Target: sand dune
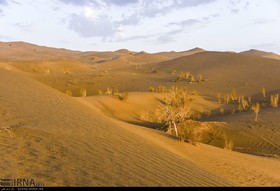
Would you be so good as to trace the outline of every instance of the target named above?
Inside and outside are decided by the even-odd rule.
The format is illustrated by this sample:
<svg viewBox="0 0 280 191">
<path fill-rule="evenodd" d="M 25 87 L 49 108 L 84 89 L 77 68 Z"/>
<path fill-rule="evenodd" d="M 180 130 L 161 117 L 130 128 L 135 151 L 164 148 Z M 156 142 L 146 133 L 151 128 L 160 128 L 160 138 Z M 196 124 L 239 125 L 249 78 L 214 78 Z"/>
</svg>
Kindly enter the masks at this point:
<svg viewBox="0 0 280 191">
<path fill-rule="evenodd" d="M 232 185 L 229 181 L 216 175 L 177 155 L 172 153 L 160 146 L 153 144 L 142 137 L 124 129 L 122 125 L 111 120 L 101 114 L 54 90 L 33 80 L 9 71 L 0 70 L 1 106 L 2 122 L 7 126 L 15 126 L 10 130 L 15 134 L 12 138 L 1 132 L 1 155 L 5 157 L 1 164 L 1 177 L 5 178 L 14 177 L 31 177 L 44 183 L 48 186 L 61 185 L 67 186 L 88 185 L 151 185 L 195 186 Z"/>
<path fill-rule="evenodd" d="M 252 49 L 251 50 L 240 52 L 240 54 L 245 54 L 257 56 L 268 58 L 270 58 L 280 60 L 280 55 L 276 54 L 272 52 L 268 52 Z"/>
<path fill-rule="evenodd" d="M 125 49 L 105 52 L 82 52 L 44 47 L 21 42 L 1 43 L 0 42 L 0 155 L 4 156 L 0 165 L 0 178 L 30 177 L 49 186 L 280 186 L 280 175 L 279 108 L 271 108 L 269 102 L 270 95 L 280 93 L 279 80 L 280 60 L 267 58 L 259 52 L 235 53 L 206 51 L 199 48 L 181 52 L 162 52 L 158 53 L 134 52 Z M 215 136 L 210 140 L 203 141 L 195 146 L 190 144 L 178 141 L 174 136 L 155 129 L 162 124 L 150 123 L 141 119 L 141 113 L 155 110 L 158 105 L 169 93 L 148 92 L 149 86 L 156 88 L 160 85 L 168 88 L 173 85 L 186 87 L 189 92 L 196 90 L 193 96 L 192 108 L 196 111 L 212 110 L 212 114 L 199 119 L 198 125 L 211 125 L 216 128 Z M 251 96 L 253 101 L 262 103 L 258 124 L 254 122 L 254 113 L 250 110 L 231 113 L 237 107 L 236 103 L 218 103 L 217 94 L 224 96 L 231 93 L 234 87 L 239 96 Z M 188 71 L 195 76 L 201 74 L 206 81 L 190 83 L 186 80 L 175 82 L 181 72 Z M 128 100 L 123 102 L 111 95 L 97 95 L 100 91 L 105 92 L 107 88 L 117 89 L 121 92 L 128 92 Z M 222 137 L 225 133 L 233 143 L 233 151 L 224 150 L 225 143 Z M 267 101 L 262 101 L 261 88 L 266 87 Z M 80 88 L 87 89 L 87 97 L 80 97 Z M 65 95 L 66 90 L 71 91 L 73 97 Z M 224 114 L 220 113 L 220 108 L 224 108 Z"/>
<path fill-rule="evenodd" d="M 0 42 L 0 60 L 3 61 L 7 61 L 28 60 L 43 60 L 50 59 L 77 58 L 80 53 L 80 51 L 73 51 L 65 49 L 51 48 L 50 47 L 40 46 L 24 42 Z"/>
<path fill-rule="evenodd" d="M 216 174 L 226 178 L 238 185 L 247 186 L 262 186 L 266 185 L 275 186 L 279 185 L 280 175 L 279 177 L 280 167 L 280 163 L 279 159 L 267 158 L 260 157 L 228 151 L 223 149 L 219 149 L 208 145 L 200 144 L 198 146 L 194 146 L 184 143 L 172 140 L 161 132 L 141 127 L 127 124 L 128 123 L 123 123 L 124 127 L 131 132 L 140 136 L 147 140 L 152 142 L 156 145 L 163 147 L 169 151 L 191 161 L 196 164 L 210 170 Z M 102 99 L 107 103 L 106 98 L 99 98 L 99 101 L 95 102 L 93 97 L 87 98 L 77 98 L 82 102 L 95 110 L 98 108 L 102 110 L 102 107 L 98 106 L 98 102 L 101 106 Z M 110 115 L 114 114 L 114 110 L 107 110 L 104 112 Z M 118 108 L 125 107 L 125 106 L 118 105 Z M 144 102 L 150 102 L 146 98 Z M 106 107 L 103 104 L 103 112 Z"/>
</svg>

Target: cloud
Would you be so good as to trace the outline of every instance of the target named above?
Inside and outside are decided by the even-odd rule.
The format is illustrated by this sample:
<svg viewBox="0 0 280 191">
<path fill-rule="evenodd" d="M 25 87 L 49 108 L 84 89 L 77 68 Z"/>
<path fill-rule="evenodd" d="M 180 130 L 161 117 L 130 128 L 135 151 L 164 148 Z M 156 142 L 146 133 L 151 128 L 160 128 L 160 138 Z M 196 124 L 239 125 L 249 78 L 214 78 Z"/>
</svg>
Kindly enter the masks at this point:
<svg viewBox="0 0 280 191">
<path fill-rule="evenodd" d="M 179 22 L 171 22 L 168 24 L 169 26 L 176 25 L 181 27 L 190 26 L 201 23 L 204 21 L 197 19 L 187 19 Z"/>
<path fill-rule="evenodd" d="M 7 1 L 5 0 L 0 0 L 0 5 L 6 5 L 7 3 Z"/>
<path fill-rule="evenodd" d="M 134 4 L 139 2 L 139 0 L 106 0 L 104 1 L 108 4 L 112 4 L 120 6 L 125 6 L 129 4 Z"/>
<path fill-rule="evenodd" d="M 142 18 L 142 16 L 138 13 L 134 13 L 128 16 L 124 17 L 123 18 L 123 19 L 117 23 L 124 25 L 135 25 L 139 24 Z"/>
<path fill-rule="evenodd" d="M 5 0 L 0 0 L 0 14 L 2 12 L 1 7 L 3 5 L 7 5 L 7 1 Z"/>
<path fill-rule="evenodd" d="M 156 44 L 166 44 L 172 42 L 176 41 L 175 40 L 174 37 L 173 37 L 169 35 L 166 35 L 158 37 L 155 41 Z"/>
<path fill-rule="evenodd" d="M 98 0 L 58 0 L 61 2 L 68 4 L 78 5 L 81 6 L 87 5 L 104 6 L 116 5 L 119 6 L 125 6 L 129 4 L 138 3 L 139 0 L 102 0 L 104 1 Z"/>
<path fill-rule="evenodd" d="M 58 0 L 60 2 L 82 6 L 84 10 L 83 14 L 79 14 L 75 13 L 71 14 L 68 19 L 68 28 L 74 31 L 83 37 L 101 37 L 106 38 L 116 36 L 120 39 L 125 39 L 123 33 L 119 28 L 123 26 L 133 26 L 137 25 L 145 18 L 151 18 L 167 14 L 171 11 L 174 10 L 185 7 L 192 7 L 213 2 L 217 0 L 187 0 L 189 1 L 181 0 L 152 0 L 154 1 L 146 0 L 78 0 Z M 183 21 L 182 23 L 172 23 L 169 25 L 182 25 L 180 26 L 193 25 L 203 21 L 192 19 Z M 127 6 L 127 8 L 120 8 L 119 11 L 115 11 L 116 7 L 113 6 Z M 116 12 L 121 17 L 116 17 L 112 12 Z M 134 4 L 134 6 L 128 6 L 128 5 Z"/>
<path fill-rule="evenodd" d="M 106 16 L 100 16 L 94 20 L 89 19 L 82 15 L 72 14 L 70 17 L 69 24 L 68 26 L 70 30 L 72 30 L 79 34 L 80 36 L 85 37 L 101 37 L 106 38 L 111 36 L 117 33 L 118 29 L 116 25 Z"/>
<path fill-rule="evenodd" d="M 28 31 L 27 32 L 31 30 L 32 24 L 24 23 L 16 23 L 13 25 L 19 28 L 24 31 Z"/>
<path fill-rule="evenodd" d="M 278 20 L 272 19 L 267 19 L 261 18 L 263 19 L 256 19 L 254 22 L 254 24 L 265 24 L 272 23 Z"/>
</svg>

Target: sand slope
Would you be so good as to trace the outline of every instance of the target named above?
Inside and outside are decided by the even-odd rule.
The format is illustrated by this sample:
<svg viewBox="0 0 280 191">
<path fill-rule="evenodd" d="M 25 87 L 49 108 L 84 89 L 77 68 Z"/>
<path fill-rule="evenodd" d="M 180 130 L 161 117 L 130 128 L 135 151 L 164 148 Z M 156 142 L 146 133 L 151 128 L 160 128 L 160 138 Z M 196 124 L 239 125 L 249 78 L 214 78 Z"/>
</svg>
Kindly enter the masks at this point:
<svg viewBox="0 0 280 191">
<path fill-rule="evenodd" d="M 1 177 L 5 178 L 24 177 L 30 177 L 42 182 L 48 186 L 61 185 L 68 186 L 89 185 L 158 185 L 189 186 L 232 185 L 227 180 L 217 176 L 187 160 L 167 150 L 163 146 L 156 145 L 140 136 L 129 131 L 120 124 L 108 119 L 103 115 L 52 89 L 40 83 L 16 73 L 0 69 L 0 95 L 1 121 L 5 126 L 14 127 L 10 130 L 14 133 L 14 137 L 10 137 L 4 130 L 0 133 L 1 156 L 5 156 L 1 162 Z"/>
<path fill-rule="evenodd" d="M 240 54 L 245 54 L 257 56 L 268 58 L 270 58 L 280 60 L 280 55 L 276 54 L 272 52 L 268 52 L 252 49 L 251 50 L 240 52 Z"/>
<path fill-rule="evenodd" d="M 251 155 L 230 151 L 207 145 L 201 144 L 194 146 L 183 142 L 175 141 L 164 133 L 150 129 L 129 124 L 122 122 L 125 128 L 131 132 L 140 136 L 156 145 L 163 147 L 170 152 L 189 160 L 202 167 L 208 169 L 212 172 L 234 182 L 235 184 L 245 186 L 279 186 L 280 176 L 279 177 L 280 167 L 280 160 L 277 158 L 267 158 Z M 98 104 L 102 103 L 102 98 L 98 98 L 99 101 L 93 101 L 95 97 L 89 97 L 87 98 L 77 98 L 78 100 L 92 108 L 94 110 L 101 110 L 111 116 L 114 112 L 111 110 L 105 110 L 105 106 L 101 107 Z M 118 104 L 118 108 L 125 107 Z M 104 101 L 109 98 L 104 97 Z M 150 101 L 147 98 L 145 102 Z"/>
</svg>

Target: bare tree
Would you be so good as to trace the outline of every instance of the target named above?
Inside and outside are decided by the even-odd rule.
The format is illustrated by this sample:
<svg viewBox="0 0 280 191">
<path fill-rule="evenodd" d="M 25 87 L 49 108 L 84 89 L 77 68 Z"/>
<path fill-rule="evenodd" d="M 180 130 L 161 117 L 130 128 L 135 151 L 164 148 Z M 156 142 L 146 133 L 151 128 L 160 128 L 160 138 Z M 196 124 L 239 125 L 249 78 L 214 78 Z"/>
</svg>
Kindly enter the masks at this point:
<svg viewBox="0 0 280 191">
<path fill-rule="evenodd" d="M 186 89 L 180 88 L 174 88 L 174 86 L 171 90 L 171 95 L 169 99 L 165 99 L 164 103 L 161 104 L 158 108 L 160 114 L 159 119 L 163 122 L 164 122 L 171 128 L 173 127 L 175 131 L 176 135 L 176 137 L 179 137 L 178 133 L 178 129 L 177 127 L 178 125 L 191 117 L 191 110 L 190 103 L 192 100 L 187 93 Z"/>
</svg>

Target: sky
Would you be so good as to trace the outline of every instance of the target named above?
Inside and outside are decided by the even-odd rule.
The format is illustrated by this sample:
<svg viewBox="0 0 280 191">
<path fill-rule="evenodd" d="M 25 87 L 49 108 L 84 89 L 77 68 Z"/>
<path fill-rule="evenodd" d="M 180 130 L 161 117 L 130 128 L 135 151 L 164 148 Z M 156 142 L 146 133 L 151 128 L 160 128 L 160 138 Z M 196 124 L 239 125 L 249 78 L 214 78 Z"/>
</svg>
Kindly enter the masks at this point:
<svg viewBox="0 0 280 191">
<path fill-rule="evenodd" d="M 219 51 L 241 51 L 255 49 L 274 52 L 280 54 L 280 0 L 35 0 L 0 0 L 0 41 L 22 41 L 45 46 L 85 51 L 111 51 L 121 49 L 128 49 L 134 51 L 158 52 L 163 51 L 183 51 L 198 47 L 208 50 Z"/>
</svg>

